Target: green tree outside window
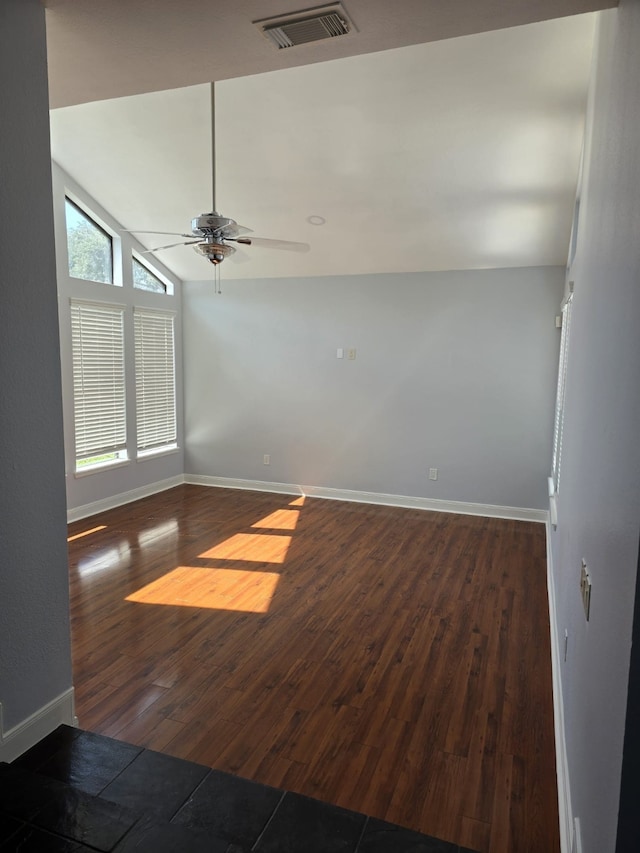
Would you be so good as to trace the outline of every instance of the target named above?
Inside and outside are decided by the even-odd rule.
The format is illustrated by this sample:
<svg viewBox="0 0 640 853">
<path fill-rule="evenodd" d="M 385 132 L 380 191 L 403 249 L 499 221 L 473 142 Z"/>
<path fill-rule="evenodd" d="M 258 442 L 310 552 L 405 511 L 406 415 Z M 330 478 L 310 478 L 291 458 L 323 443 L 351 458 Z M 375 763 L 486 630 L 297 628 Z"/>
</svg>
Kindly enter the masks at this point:
<svg viewBox="0 0 640 853">
<path fill-rule="evenodd" d="M 69 275 L 76 278 L 109 284 L 113 284 L 113 254 L 111 237 L 76 205 L 68 199 L 65 199 L 66 225 L 69 268 Z"/>
</svg>

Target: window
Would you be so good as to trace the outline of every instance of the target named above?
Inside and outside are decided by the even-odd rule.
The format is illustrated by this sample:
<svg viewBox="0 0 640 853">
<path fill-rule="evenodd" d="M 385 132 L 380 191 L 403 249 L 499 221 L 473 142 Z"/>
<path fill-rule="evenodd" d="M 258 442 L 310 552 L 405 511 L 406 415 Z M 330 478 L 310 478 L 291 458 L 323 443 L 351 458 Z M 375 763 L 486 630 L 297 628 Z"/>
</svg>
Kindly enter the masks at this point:
<svg viewBox="0 0 640 853">
<path fill-rule="evenodd" d="M 551 509 L 552 523 L 557 524 L 557 508 L 555 504 L 555 497 L 559 493 L 562 452 L 567 373 L 568 353 L 571 319 L 571 312 L 573 300 L 573 282 L 570 282 L 570 294 L 563 304 L 562 313 L 562 326 L 560 348 L 557 389 L 553 438 L 553 448 L 551 476 L 549 480 L 549 493 L 551 500 Z"/>
<path fill-rule="evenodd" d="M 143 264 L 135 258 L 132 259 L 133 273 L 133 284 L 134 288 L 153 292 L 166 294 L 168 292 L 167 285 L 163 282 Z"/>
<path fill-rule="evenodd" d="M 74 420 L 76 472 L 105 466 L 127 458 L 123 321 L 124 311 L 123 307 L 71 301 Z"/>
<path fill-rule="evenodd" d="M 69 276 L 102 283 L 113 284 L 113 249 L 111 236 L 73 202 L 69 198 L 65 198 L 65 205 Z"/>
<path fill-rule="evenodd" d="M 134 308 L 135 367 L 136 379 L 137 450 L 140 457 L 167 450 L 177 447 L 174 335 L 174 314 Z"/>
</svg>

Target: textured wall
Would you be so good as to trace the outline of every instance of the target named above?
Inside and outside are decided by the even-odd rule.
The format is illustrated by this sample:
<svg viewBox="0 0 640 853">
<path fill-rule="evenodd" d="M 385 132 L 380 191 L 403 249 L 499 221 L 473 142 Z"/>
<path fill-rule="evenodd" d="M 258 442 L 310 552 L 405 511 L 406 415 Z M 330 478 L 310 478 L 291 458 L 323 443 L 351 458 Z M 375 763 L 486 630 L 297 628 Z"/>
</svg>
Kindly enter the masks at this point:
<svg viewBox="0 0 640 853">
<path fill-rule="evenodd" d="M 567 661 L 561 666 L 569 767 L 574 815 L 581 820 L 584 853 L 612 853 L 615 842 L 640 521 L 640 336 L 638 325 L 640 314 L 640 88 L 640 1 L 621 0 L 619 10 L 603 13 L 600 23 L 585 149 L 585 169 L 576 255 L 572 270 L 575 289 L 567 381 L 567 394 L 557 530 L 552 539 L 559 635 L 569 632 Z M 592 580 L 590 620 L 585 620 L 579 588 L 580 564 L 585 558 Z"/>
<path fill-rule="evenodd" d="M 0 479 L 0 690 L 5 730 L 12 728 L 71 686 L 62 422 L 49 141 L 44 9 L 38 0 L 3 0 L 0 6 Z"/>
<path fill-rule="evenodd" d="M 527 508 L 545 508 L 559 335 L 553 324 L 562 296 L 565 270 L 557 268 L 525 269 L 227 282 L 217 297 L 210 282 L 188 282 L 184 289 L 186 473 L 241 478 Z M 440 469 L 437 482 L 427 479 L 430 466 Z M 348 361 L 346 349 L 356 348 L 356 361 Z M 336 348 L 345 348 L 345 359 L 336 359 Z M 263 466 L 263 454 L 271 455 L 271 466 Z"/>
</svg>

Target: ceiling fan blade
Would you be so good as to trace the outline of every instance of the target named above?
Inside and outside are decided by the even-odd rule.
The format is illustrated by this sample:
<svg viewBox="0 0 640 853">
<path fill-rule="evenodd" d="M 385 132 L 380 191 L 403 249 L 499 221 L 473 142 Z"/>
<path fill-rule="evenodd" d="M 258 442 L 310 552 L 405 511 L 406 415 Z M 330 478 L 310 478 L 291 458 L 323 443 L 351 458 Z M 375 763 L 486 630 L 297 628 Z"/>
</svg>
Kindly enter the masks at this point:
<svg viewBox="0 0 640 853">
<path fill-rule="evenodd" d="M 222 236 L 226 239 L 231 239 L 247 234 L 253 233 L 251 229 L 233 222 L 221 229 Z"/>
<path fill-rule="evenodd" d="M 145 250 L 142 254 L 153 253 L 162 250 L 184 245 L 189 245 L 199 243 L 203 241 L 200 239 L 194 239 L 196 240 L 184 241 L 178 242 L 157 247 L 149 250 Z"/>
<path fill-rule="evenodd" d="M 233 254 L 228 257 L 230 261 L 235 264 L 243 264 L 249 262 L 251 258 L 249 253 L 239 248 L 237 248 Z"/>
<path fill-rule="evenodd" d="M 277 249 L 301 253 L 309 252 L 311 247 L 308 243 L 272 239 L 268 238 L 254 237 L 240 237 L 231 239 L 235 242 L 246 245 L 251 245 L 263 248 L 268 248 Z"/>
<path fill-rule="evenodd" d="M 171 236 L 192 237 L 196 235 L 177 232 L 153 231 L 130 229 L 122 229 L 123 233 L 148 234 L 166 235 Z"/>
</svg>

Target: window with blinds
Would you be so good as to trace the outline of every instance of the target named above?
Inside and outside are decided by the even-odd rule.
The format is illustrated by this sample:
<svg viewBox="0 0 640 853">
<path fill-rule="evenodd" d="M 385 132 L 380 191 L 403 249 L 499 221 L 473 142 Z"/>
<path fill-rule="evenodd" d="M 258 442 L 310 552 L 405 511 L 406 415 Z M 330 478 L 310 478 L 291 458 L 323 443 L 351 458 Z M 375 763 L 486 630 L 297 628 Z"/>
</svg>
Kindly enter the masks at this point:
<svg viewBox="0 0 640 853">
<path fill-rule="evenodd" d="M 572 290 L 562 307 L 562 325 L 557 388 L 553 440 L 552 470 L 549 485 L 550 498 L 554 499 L 559 492 L 562 452 L 567 372 L 569 340 L 571 323 L 571 313 L 573 298 Z M 552 505 L 553 514 L 557 508 Z"/>
<path fill-rule="evenodd" d="M 124 308 L 71 300 L 71 307 L 74 419 L 76 471 L 86 470 L 126 459 L 126 419 L 123 322 Z"/>
<path fill-rule="evenodd" d="M 174 328 L 174 314 L 134 308 L 137 443 L 138 457 L 177 448 Z"/>
</svg>

